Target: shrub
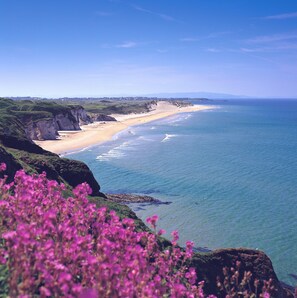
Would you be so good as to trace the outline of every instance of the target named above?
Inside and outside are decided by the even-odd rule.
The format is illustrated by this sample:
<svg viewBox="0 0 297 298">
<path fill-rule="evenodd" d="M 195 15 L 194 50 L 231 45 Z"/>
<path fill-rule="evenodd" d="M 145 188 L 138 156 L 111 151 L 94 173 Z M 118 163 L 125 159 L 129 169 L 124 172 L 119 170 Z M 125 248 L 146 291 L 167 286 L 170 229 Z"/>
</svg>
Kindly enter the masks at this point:
<svg viewBox="0 0 297 298">
<path fill-rule="evenodd" d="M 5 183 L 5 178 L 0 180 L 0 233 L 1 237 L 0 258 L 1 263 L 8 268 L 8 296 L 13 297 L 31 297 L 37 295 L 43 297 L 166 297 L 203 297 L 202 283 L 196 285 L 196 269 L 187 267 L 187 261 L 192 255 L 193 242 L 188 242 L 185 251 L 177 246 L 178 234 L 174 231 L 173 236 L 172 247 L 162 251 L 157 243 L 157 236 L 163 234 L 162 230 L 157 233 L 135 232 L 134 220 L 127 218 L 121 221 L 114 211 L 109 211 L 105 208 L 98 208 L 87 200 L 87 196 L 92 191 L 86 183 L 80 185 L 73 190 L 73 197 L 64 198 L 61 194 L 65 187 L 47 179 L 45 174 L 30 176 L 21 170 L 16 173 L 14 181 L 9 184 Z M 156 230 L 157 215 L 148 219 L 148 223 Z M 5 170 L 5 165 L 1 163 L 0 170 Z"/>
<path fill-rule="evenodd" d="M 253 277 L 253 274 L 249 271 L 245 271 L 241 270 L 241 262 L 237 260 L 235 266 L 230 268 L 226 267 L 223 268 L 223 281 L 217 276 L 217 286 L 221 297 L 233 298 L 237 298 L 241 297 L 246 298 L 258 298 L 256 297 L 265 298 L 269 298 L 271 294 L 273 298 L 277 296 L 277 292 L 272 279 L 268 281 L 261 281 Z"/>
</svg>

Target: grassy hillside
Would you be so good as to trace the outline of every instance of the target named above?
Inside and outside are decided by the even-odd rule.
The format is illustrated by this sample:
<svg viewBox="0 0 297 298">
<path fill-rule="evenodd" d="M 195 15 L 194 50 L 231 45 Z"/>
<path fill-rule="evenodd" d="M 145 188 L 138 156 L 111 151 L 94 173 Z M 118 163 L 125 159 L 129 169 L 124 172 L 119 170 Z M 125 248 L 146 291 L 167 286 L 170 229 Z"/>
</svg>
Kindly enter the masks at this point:
<svg viewBox="0 0 297 298">
<path fill-rule="evenodd" d="M 47 113 L 47 115 L 55 115 L 61 113 L 65 113 L 70 112 L 71 108 L 78 107 L 82 107 L 78 104 L 70 105 L 57 103 L 53 101 L 41 100 L 35 100 L 37 101 L 29 100 L 20 100 L 16 101 L 10 99 L 0 98 L 0 110 L 3 112 L 9 112 L 13 114 L 17 113 L 26 112 L 29 114 L 31 111 L 33 115 L 38 113 L 36 112 L 40 112 Z"/>
<path fill-rule="evenodd" d="M 85 110 L 90 113 L 95 113 L 108 115 L 111 114 L 121 114 L 138 113 L 149 112 L 151 105 L 156 101 L 150 100 L 108 100 L 74 99 L 64 99 L 62 100 L 55 100 L 56 102 L 61 103 L 68 105 L 82 105 Z"/>
</svg>

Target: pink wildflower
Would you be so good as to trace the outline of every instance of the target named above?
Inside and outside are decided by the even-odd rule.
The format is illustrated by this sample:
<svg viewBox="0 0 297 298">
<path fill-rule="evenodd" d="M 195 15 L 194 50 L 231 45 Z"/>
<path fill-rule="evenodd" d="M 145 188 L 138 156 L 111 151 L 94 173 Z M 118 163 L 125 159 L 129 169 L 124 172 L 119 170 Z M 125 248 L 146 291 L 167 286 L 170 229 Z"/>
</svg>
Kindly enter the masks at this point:
<svg viewBox="0 0 297 298">
<path fill-rule="evenodd" d="M 177 245 L 177 241 L 179 240 L 179 236 L 178 231 L 174 230 L 171 234 L 173 238 L 172 240 L 172 244 L 175 245 Z"/>
<path fill-rule="evenodd" d="M 0 172 L 5 171 L 7 168 L 5 163 L 1 163 L 0 166 Z"/>
<path fill-rule="evenodd" d="M 189 241 L 185 251 L 176 246 L 179 234 L 174 230 L 173 235 L 174 248 L 163 251 L 159 248 L 157 234 L 136 231 L 135 224 L 132 219 L 121 219 L 114 211 L 108 211 L 105 207 L 99 208 L 89 203 L 87 196 L 91 191 L 90 187 L 85 183 L 75 188 L 72 197 L 65 199 L 62 194 L 65 185 L 60 186 L 57 182 L 47 180 L 45 174 L 30 176 L 23 171 L 16 172 L 14 183 L 7 185 L 4 179 L 0 180 L 0 218 L 6 218 L 0 224 L 2 235 L 3 245 L 0 252 L 0 263 L 8 263 L 9 273 L 9 297 L 30 297 L 39 293 L 41 297 L 106 297 L 160 297 L 168 295 L 175 297 L 198 297 L 196 283 L 196 271 L 192 268 L 188 269 L 184 264 L 191 257 L 193 244 Z M 155 215 L 146 221 L 155 229 L 159 217 Z M 165 232 L 161 230 L 157 233 L 161 235 Z"/>
</svg>

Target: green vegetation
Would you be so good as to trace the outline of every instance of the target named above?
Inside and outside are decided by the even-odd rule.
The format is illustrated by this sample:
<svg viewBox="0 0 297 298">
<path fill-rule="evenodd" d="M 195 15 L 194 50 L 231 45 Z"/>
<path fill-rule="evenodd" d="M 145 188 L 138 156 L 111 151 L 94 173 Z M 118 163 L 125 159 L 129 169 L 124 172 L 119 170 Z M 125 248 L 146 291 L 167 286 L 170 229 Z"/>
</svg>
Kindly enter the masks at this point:
<svg viewBox="0 0 297 298">
<path fill-rule="evenodd" d="M 71 109 L 75 107 L 82 107 L 79 105 L 69 105 L 57 103 L 53 101 L 45 100 L 35 100 L 37 101 L 29 100 L 14 100 L 2 98 L 0 98 L 0 103 L 1 111 L 9 112 L 13 114 L 17 112 L 27 112 L 29 116 L 31 111 L 34 115 L 34 113 L 41 112 L 47 112 L 48 114 L 46 115 L 55 115 L 61 113 L 65 114 L 66 113 L 70 112 Z"/>
<path fill-rule="evenodd" d="M 60 102 L 64 104 L 71 105 L 81 105 L 89 113 L 103 114 L 107 115 L 114 114 L 122 114 L 137 113 L 141 113 L 150 111 L 151 105 L 156 102 L 153 100 L 98 100 L 76 99 L 66 99 L 62 100 L 55 101 Z"/>
<path fill-rule="evenodd" d="M 9 274 L 8 267 L 5 265 L 0 265 L 0 298 L 8 297 L 8 290 L 9 292 L 8 286 L 8 282 Z"/>
<path fill-rule="evenodd" d="M 1 141 L 1 137 L 8 136 L 13 136 L 19 139 L 27 139 L 25 131 L 23 126 L 19 119 L 16 116 L 0 111 L 0 139 Z"/>
</svg>

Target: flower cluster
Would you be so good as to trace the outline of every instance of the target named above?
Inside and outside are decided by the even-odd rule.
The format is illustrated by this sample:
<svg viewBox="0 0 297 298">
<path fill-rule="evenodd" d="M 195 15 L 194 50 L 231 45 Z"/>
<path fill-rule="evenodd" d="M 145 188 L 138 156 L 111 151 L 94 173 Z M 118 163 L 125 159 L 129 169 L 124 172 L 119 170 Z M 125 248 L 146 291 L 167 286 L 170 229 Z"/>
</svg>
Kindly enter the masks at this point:
<svg viewBox="0 0 297 298">
<path fill-rule="evenodd" d="M 198 284 L 195 269 L 187 267 L 187 261 L 192 255 L 193 242 L 188 242 L 185 251 L 177 246 L 178 232 L 173 232 L 173 246 L 165 250 L 161 250 L 157 241 L 158 233 L 137 232 L 133 220 L 128 218 L 120 220 L 114 211 L 109 211 L 105 208 L 97 208 L 94 204 L 90 204 L 86 196 L 91 193 L 90 187 L 84 183 L 74 189 L 72 197 L 64 198 L 62 194 L 65 187 L 47 179 L 45 174 L 29 176 L 23 171 L 18 171 L 12 183 L 6 184 L 5 179 L 0 179 L 0 262 L 8 267 L 9 273 L 8 281 L 10 297 L 31 297 L 35 295 L 43 297 L 143 297 L 204 297 L 202 288 L 203 283 Z M 155 230 L 158 218 L 154 216 L 147 220 Z M 5 165 L 1 164 L 0 169 L 5 171 Z"/>
</svg>

